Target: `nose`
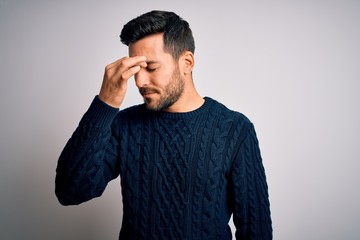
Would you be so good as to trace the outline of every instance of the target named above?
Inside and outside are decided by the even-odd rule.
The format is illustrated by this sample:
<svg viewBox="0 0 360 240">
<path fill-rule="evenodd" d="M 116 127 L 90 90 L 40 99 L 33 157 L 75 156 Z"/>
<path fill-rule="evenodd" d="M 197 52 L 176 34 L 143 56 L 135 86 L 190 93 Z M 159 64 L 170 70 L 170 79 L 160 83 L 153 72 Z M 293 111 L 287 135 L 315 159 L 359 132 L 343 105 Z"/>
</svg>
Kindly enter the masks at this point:
<svg viewBox="0 0 360 240">
<path fill-rule="evenodd" d="M 146 70 L 146 69 L 142 67 L 139 71 L 139 72 L 136 73 L 134 77 L 136 85 L 139 88 L 145 87 L 145 86 L 149 85 L 150 82 L 149 75 Z"/>
</svg>

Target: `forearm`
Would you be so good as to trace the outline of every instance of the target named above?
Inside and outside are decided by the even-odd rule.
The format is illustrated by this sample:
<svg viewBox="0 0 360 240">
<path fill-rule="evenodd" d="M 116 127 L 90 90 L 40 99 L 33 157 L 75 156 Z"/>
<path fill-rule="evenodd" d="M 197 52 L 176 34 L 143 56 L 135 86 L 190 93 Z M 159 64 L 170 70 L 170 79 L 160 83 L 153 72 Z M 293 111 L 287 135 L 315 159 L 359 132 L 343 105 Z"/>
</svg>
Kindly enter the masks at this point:
<svg viewBox="0 0 360 240">
<path fill-rule="evenodd" d="M 110 107 L 103 103 L 96 97 L 90 107 L 81 120 L 77 128 L 63 150 L 59 158 L 56 171 L 55 188 L 55 192 L 60 203 L 64 205 L 78 204 L 100 195 L 104 189 L 110 176 L 109 171 L 105 171 L 104 157 L 111 135 L 111 123 L 118 110 Z"/>
</svg>

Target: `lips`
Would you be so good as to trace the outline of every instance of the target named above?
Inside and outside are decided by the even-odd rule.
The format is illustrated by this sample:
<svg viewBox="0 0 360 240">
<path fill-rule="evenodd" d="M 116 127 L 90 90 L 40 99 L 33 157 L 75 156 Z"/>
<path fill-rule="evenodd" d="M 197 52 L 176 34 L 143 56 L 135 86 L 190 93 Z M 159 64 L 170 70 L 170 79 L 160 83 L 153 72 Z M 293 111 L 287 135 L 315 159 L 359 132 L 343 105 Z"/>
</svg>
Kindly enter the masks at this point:
<svg viewBox="0 0 360 240">
<path fill-rule="evenodd" d="M 142 96 L 146 96 L 152 94 L 159 93 L 159 91 L 155 89 L 151 88 L 140 88 L 139 91 Z"/>
</svg>

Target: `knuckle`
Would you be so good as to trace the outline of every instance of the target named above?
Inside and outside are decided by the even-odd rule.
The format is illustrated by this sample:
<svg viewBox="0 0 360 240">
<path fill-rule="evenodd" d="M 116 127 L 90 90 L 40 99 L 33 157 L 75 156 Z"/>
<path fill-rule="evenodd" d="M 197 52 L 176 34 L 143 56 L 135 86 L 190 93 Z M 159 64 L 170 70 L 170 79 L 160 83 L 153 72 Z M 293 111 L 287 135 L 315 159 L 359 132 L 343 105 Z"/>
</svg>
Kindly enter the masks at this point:
<svg viewBox="0 0 360 240">
<path fill-rule="evenodd" d="M 121 78 L 124 79 L 128 79 L 129 78 L 127 72 L 123 72 L 121 75 Z"/>
<path fill-rule="evenodd" d="M 111 69 L 111 65 L 109 64 L 110 65 L 106 65 L 105 68 L 105 72 L 107 72 Z"/>
<path fill-rule="evenodd" d="M 120 67 L 123 68 L 129 68 L 131 65 L 127 58 L 125 59 L 122 61 L 121 60 Z"/>
<path fill-rule="evenodd" d="M 104 75 L 108 77 L 112 75 L 112 68 L 108 66 L 105 67 L 105 71 Z"/>
</svg>

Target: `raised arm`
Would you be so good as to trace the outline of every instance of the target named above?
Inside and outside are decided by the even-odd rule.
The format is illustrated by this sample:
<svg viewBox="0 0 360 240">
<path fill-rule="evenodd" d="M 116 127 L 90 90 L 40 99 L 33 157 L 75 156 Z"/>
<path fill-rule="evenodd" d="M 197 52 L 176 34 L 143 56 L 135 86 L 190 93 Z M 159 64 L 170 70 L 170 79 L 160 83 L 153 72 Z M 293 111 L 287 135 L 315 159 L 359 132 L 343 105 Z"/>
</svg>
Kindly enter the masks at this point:
<svg viewBox="0 0 360 240">
<path fill-rule="evenodd" d="M 100 196 L 104 190 L 108 182 L 118 176 L 119 172 L 118 156 L 117 151 L 118 140 L 116 134 L 112 134 L 111 127 L 114 118 L 126 94 L 128 79 L 138 72 L 141 67 L 146 67 L 145 57 L 139 56 L 134 57 L 125 57 L 120 59 L 113 63 L 106 66 L 102 86 L 99 95 L 93 101 L 90 107 L 81 120 L 77 128 L 63 150 L 59 158 L 56 171 L 55 186 L 55 193 L 60 203 L 64 205 L 69 205 L 78 204 L 96 197 Z"/>
<path fill-rule="evenodd" d="M 111 124 L 118 110 L 109 106 L 104 103 L 96 96 L 90 107 L 81 120 L 76 130 L 68 141 L 59 158 L 56 171 L 55 186 L 55 193 L 60 203 L 64 205 L 72 205 L 81 203 L 101 195 L 109 181 L 115 178 L 118 174 L 116 147 L 116 142 L 111 133 Z"/>
</svg>

